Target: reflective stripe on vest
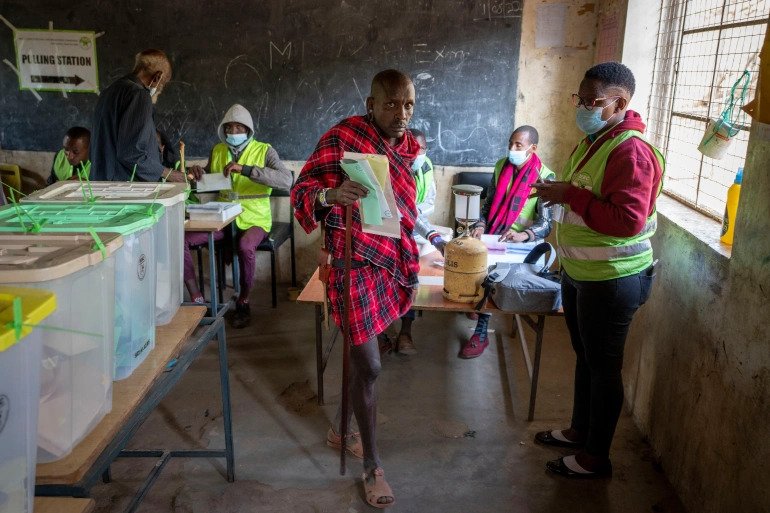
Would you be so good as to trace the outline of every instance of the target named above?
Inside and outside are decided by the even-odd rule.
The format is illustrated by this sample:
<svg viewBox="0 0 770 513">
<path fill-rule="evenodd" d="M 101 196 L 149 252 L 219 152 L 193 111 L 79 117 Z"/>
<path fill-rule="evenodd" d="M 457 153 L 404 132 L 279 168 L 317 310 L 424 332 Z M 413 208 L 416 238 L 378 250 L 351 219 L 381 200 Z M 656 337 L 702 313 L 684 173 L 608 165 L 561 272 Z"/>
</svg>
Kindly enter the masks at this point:
<svg viewBox="0 0 770 513">
<path fill-rule="evenodd" d="M 61 181 L 70 179 L 74 173 L 74 168 L 68 161 L 64 150 L 60 150 L 56 155 L 53 168 L 57 180 Z M 90 170 L 91 164 L 89 160 L 81 162 L 82 170 L 87 178 L 90 174 Z"/>
<path fill-rule="evenodd" d="M 529 198 L 526 202 L 519 215 L 511 227 L 517 232 L 521 232 L 534 224 L 534 220 L 536 216 L 536 212 L 537 198 Z M 542 163 L 539 175 L 542 180 L 551 179 L 555 179 L 555 173 Z M 503 167 L 507 161 L 507 156 L 496 163 L 494 173 L 494 184 L 498 185 L 499 176 Z M 507 186 L 509 190 L 511 186 L 510 182 Z M 489 223 L 491 227 L 491 220 Z"/>
<path fill-rule="evenodd" d="M 424 202 L 431 183 L 434 181 L 433 165 L 429 158 L 426 158 L 422 168 L 416 172 L 414 174 L 416 185 L 416 189 L 417 195 L 416 202 L 418 205 Z M 423 171 L 425 168 L 427 164 L 427 170 Z"/>
<path fill-rule="evenodd" d="M 652 247 L 649 240 L 657 229 L 657 220 L 655 210 L 648 218 L 640 232 L 630 237 L 615 237 L 599 233 L 588 227 L 583 218 L 564 205 L 565 212 L 562 221 L 557 224 L 557 241 L 561 265 L 571 278 L 582 281 L 599 281 L 613 279 L 631 275 L 646 269 L 652 262 Z M 598 150 L 577 170 L 591 146 L 584 140 L 570 157 L 563 173 L 564 180 L 575 186 L 590 190 L 597 198 L 601 198 L 601 189 L 607 161 L 613 150 L 620 144 L 633 137 L 639 138 L 646 142 L 641 133 L 636 131 L 626 131 L 612 139 L 604 142 Z M 653 151 L 663 171 L 665 171 L 665 160 L 657 149 L 647 143 Z"/>
<path fill-rule="evenodd" d="M 249 178 L 236 173 L 231 174 L 233 187 L 233 191 L 223 191 L 220 195 L 220 201 L 236 201 L 241 204 L 243 211 L 236 219 L 236 224 L 239 229 L 244 230 L 256 226 L 269 232 L 272 226 L 272 217 L 269 196 L 272 190 L 270 187 L 254 182 Z M 243 151 L 239 157 L 237 163 L 246 166 L 264 167 L 269 144 L 252 140 Z M 222 172 L 228 163 L 232 162 L 232 156 L 226 143 L 219 143 L 213 148 L 210 168 L 212 173 Z M 239 199 L 231 200 L 231 195 L 237 195 Z"/>
</svg>

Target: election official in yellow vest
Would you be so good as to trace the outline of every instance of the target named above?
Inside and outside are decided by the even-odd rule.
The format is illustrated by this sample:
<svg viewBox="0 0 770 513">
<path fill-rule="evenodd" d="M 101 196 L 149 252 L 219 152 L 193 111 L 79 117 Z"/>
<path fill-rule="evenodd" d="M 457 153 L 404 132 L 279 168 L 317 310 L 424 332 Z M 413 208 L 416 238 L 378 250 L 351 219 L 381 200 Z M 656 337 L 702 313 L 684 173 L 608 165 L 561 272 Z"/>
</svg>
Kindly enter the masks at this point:
<svg viewBox="0 0 770 513">
<path fill-rule="evenodd" d="M 639 114 L 628 109 L 636 85 L 631 69 L 617 62 L 606 62 L 589 68 L 572 99 L 577 127 L 586 134 L 573 151 L 562 172 L 561 181 L 535 185 L 539 198 L 553 207 L 561 269 L 563 310 L 576 356 L 572 418 L 568 427 L 539 432 L 534 436 L 537 443 L 574 449 L 574 454 L 546 462 L 547 471 L 569 478 L 607 478 L 612 476 L 610 449 L 623 401 L 622 365 L 625 341 L 635 312 L 649 297 L 655 273 L 655 262 L 650 240 L 656 229 L 656 200 L 661 190 L 665 164 L 663 155 L 644 138 L 645 125 Z"/>
<path fill-rule="evenodd" d="M 280 159 L 276 150 L 267 143 L 256 140 L 252 118 L 248 110 L 239 104 L 233 104 L 225 114 L 216 131 L 221 142 L 213 147 L 208 164 L 203 168 L 193 166 L 193 173 L 222 173 L 231 179 L 232 189 L 221 193 L 219 201 L 239 202 L 243 212 L 236 218 L 240 281 L 240 294 L 236 301 L 236 308 L 231 325 L 238 330 L 250 325 L 251 315 L 249 299 L 255 273 L 256 248 L 268 235 L 272 226 L 270 195 L 273 188 L 288 190 L 292 184 L 292 174 Z M 184 280 L 192 302 L 203 302 L 203 296 L 197 285 L 190 247 L 207 242 L 207 232 L 189 232 L 185 234 Z M 215 234 L 215 240 L 221 240 L 225 234 L 220 231 Z"/>
<path fill-rule="evenodd" d="M 510 242 L 526 242 L 546 238 L 551 233 L 551 211 L 537 197 L 531 197 L 533 184 L 539 181 L 556 178 L 554 172 L 541 162 L 537 153 L 539 141 L 539 133 L 533 126 L 523 125 L 514 130 L 508 141 L 508 154 L 497 161 L 490 184 L 487 188 L 485 202 L 481 209 L 481 216 L 478 222 L 473 226 L 472 235 L 478 238 L 484 233 L 499 235 L 499 241 Z M 491 314 L 479 313 L 471 315 L 477 317 L 477 324 L 471 337 L 463 342 L 458 357 L 465 359 L 479 358 L 489 344 L 488 327 Z"/>
<path fill-rule="evenodd" d="M 91 165 L 89 156 L 91 135 L 89 130 L 83 127 L 76 126 L 70 128 L 66 133 L 63 139 L 62 148 L 57 153 L 55 157 L 51 172 L 47 181 L 49 185 L 62 180 L 72 180 L 85 179 L 89 178 Z"/>
</svg>

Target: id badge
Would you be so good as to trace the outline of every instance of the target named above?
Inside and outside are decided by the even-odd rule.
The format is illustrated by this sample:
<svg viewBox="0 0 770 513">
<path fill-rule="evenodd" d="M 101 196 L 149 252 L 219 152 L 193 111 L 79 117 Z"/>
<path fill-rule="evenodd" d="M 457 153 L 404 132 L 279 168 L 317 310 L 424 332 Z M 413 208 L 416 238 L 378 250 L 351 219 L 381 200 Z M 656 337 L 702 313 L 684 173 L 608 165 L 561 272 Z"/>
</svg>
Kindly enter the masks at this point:
<svg viewBox="0 0 770 513">
<path fill-rule="evenodd" d="M 563 204 L 555 204 L 552 208 L 552 212 L 553 220 L 559 223 L 563 223 L 564 215 L 565 214 Z"/>
</svg>

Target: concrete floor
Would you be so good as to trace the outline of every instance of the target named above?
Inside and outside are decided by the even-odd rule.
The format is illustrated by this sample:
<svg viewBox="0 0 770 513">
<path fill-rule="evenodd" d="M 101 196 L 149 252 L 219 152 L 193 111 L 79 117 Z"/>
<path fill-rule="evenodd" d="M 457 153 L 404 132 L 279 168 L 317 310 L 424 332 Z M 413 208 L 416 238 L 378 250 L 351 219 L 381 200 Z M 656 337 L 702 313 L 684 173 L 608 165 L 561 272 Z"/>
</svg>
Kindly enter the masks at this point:
<svg viewBox="0 0 770 513">
<path fill-rule="evenodd" d="M 535 421 L 526 422 L 529 387 L 519 343 L 500 336 L 479 359 L 467 361 L 456 358 L 460 339 L 469 335 L 475 323 L 461 315 L 427 312 L 413 324 L 419 354 L 411 357 L 386 356 L 379 381 L 379 442 L 386 475 L 397 497 L 391 512 L 523 512 L 650 512 L 683 513 L 683 508 L 655 462 L 655 458 L 628 415 L 622 415 L 611 453 L 616 474 L 612 480 L 574 482 L 545 473 L 544 462 L 569 452 L 535 445 L 532 440 L 535 431 L 569 425 L 573 357 L 562 319 L 548 320 Z M 347 513 L 374 511 L 363 499 L 360 462 L 349 459 L 348 476 L 339 476 L 339 454 L 325 445 L 325 433 L 339 401 L 341 349 L 337 344 L 326 377 L 326 406 L 316 406 L 313 307 L 281 300 L 278 309 L 269 308 L 269 289 L 255 291 L 252 328 L 228 331 L 237 481 L 226 483 L 221 460 L 171 460 L 138 510 L 144 513 L 334 512 Z M 213 346 L 196 361 L 179 384 L 148 419 L 130 443 L 131 448 L 224 447 L 216 356 Z M 152 461 L 120 460 L 113 465 L 113 483 L 93 488 L 98 512 L 121 511 L 152 465 Z M 495 317 L 493 324 L 499 334 L 509 332 L 510 320 Z"/>
</svg>

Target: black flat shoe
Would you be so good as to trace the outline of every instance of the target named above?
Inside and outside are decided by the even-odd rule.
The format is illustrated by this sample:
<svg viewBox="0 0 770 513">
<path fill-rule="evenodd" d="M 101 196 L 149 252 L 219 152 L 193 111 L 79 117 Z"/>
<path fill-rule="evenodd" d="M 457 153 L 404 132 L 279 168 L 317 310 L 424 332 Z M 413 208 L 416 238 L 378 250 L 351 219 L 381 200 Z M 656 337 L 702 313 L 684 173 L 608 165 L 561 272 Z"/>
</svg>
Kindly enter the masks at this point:
<svg viewBox="0 0 770 513">
<path fill-rule="evenodd" d="M 578 442 L 564 441 L 557 439 L 552 436 L 551 431 L 542 431 L 537 433 L 534 437 L 535 442 L 544 445 L 571 448 L 579 448 L 583 446 L 583 442 Z"/>
<path fill-rule="evenodd" d="M 557 458 L 559 459 L 548 461 L 546 464 L 546 470 L 561 476 L 572 479 L 597 479 L 612 478 L 612 465 L 608 459 L 606 463 L 600 470 L 584 473 L 571 470 L 564 462 L 564 458 Z"/>
</svg>

